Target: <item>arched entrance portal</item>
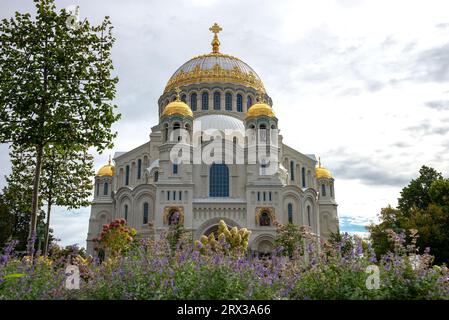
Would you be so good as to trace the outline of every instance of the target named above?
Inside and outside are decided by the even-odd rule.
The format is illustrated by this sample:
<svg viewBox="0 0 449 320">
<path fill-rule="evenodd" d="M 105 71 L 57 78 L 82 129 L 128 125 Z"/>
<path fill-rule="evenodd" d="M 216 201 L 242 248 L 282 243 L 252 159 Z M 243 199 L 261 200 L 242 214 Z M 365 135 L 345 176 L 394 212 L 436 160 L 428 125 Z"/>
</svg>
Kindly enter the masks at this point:
<svg viewBox="0 0 449 320">
<path fill-rule="evenodd" d="M 204 233 L 205 236 L 208 236 L 213 233 L 216 239 L 218 239 L 218 224 L 216 225 L 214 225 L 205 230 Z M 228 227 L 229 229 L 229 226 Z"/>
<path fill-rule="evenodd" d="M 270 258 L 273 250 L 273 245 L 271 241 L 267 240 L 262 240 L 258 245 L 257 251 L 258 253 L 259 258 Z"/>
<path fill-rule="evenodd" d="M 264 234 L 257 236 L 251 244 L 251 249 L 253 256 L 256 256 L 260 258 L 270 258 L 275 248 L 274 241 L 275 240 L 274 235 Z"/>
</svg>

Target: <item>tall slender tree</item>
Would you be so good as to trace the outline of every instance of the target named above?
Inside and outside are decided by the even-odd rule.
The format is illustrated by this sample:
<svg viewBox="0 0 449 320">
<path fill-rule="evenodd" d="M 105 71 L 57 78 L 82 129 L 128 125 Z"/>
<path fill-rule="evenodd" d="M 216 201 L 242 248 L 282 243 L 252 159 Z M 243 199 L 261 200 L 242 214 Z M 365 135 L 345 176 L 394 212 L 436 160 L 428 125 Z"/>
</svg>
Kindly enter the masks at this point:
<svg viewBox="0 0 449 320">
<path fill-rule="evenodd" d="M 116 134 L 111 131 L 111 125 L 120 118 L 114 112 L 115 106 L 112 102 L 116 92 L 117 78 L 112 75 L 113 66 L 110 54 L 114 40 L 110 21 L 107 16 L 99 26 L 92 26 L 87 20 L 77 23 L 72 14 L 63 9 L 57 13 L 54 0 L 34 0 L 36 8 L 36 15 L 33 19 L 29 13 L 16 13 L 14 17 L 2 20 L 0 24 L 0 142 L 33 149 L 36 155 L 33 182 L 32 205 L 29 238 L 36 232 L 36 228 L 42 165 L 45 147 L 51 145 L 59 149 L 82 152 L 93 146 L 100 152 L 106 148 L 112 147 L 112 140 Z"/>
<path fill-rule="evenodd" d="M 93 167 L 93 157 L 85 152 L 77 152 L 70 150 L 59 150 L 53 146 L 49 145 L 44 150 L 40 188 L 40 197 L 42 201 L 46 206 L 45 238 L 43 246 L 44 255 L 48 253 L 50 218 L 51 214 L 52 205 L 63 206 L 69 210 L 78 208 L 89 205 L 89 198 L 93 187 L 91 178 L 94 174 Z M 8 179 L 9 185 L 26 186 L 33 180 L 33 168 L 35 168 L 36 155 L 34 149 L 28 150 L 16 146 L 12 148 L 10 155 L 12 164 L 12 173 Z"/>
</svg>

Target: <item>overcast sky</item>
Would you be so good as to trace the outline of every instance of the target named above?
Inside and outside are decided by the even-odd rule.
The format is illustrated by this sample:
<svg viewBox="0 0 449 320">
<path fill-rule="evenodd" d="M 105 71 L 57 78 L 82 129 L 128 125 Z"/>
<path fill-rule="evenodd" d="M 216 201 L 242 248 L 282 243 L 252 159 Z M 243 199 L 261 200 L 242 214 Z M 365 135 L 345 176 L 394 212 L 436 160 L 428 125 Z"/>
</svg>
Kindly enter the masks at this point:
<svg viewBox="0 0 449 320">
<path fill-rule="evenodd" d="M 422 165 L 432 166 L 448 177 L 449 167 L 449 1 L 378 1 L 346 0 L 324 1 L 245 1 L 241 0 L 121 1 L 64 1 L 56 0 L 58 9 L 79 4 L 81 18 L 97 23 L 106 15 L 110 15 L 117 41 L 113 50 L 113 60 L 119 80 L 116 103 L 123 118 L 113 127 L 119 133 L 113 150 L 95 156 L 96 170 L 107 161 L 108 156 L 116 151 L 127 151 L 147 141 L 151 126 L 158 122 L 157 101 L 172 73 L 192 56 L 210 52 L 211 33 L 207 29 L 216 21 L 224 28 L 220 34 L 221 52 L 237 56 L 257 71 L 273 101 L 273 105 L 285 143 L 303 153 L 321 156 L 322 164 L 334 173 L 338 213 L 346 225 L 362 225 L 376 217 L 382 207 L 396 204 L 400 189 L 415 176 Z M 84 247 L 90 208 L 69 212 L 60 207 L 55 214 L 52 226 L 62 244 L 80 243 Z M 0 18 L 12 16 L 15 11 L 34 12 L 32 0 L 0 0 Z M 4 185 L 3 176 L 9 173 L 8 147 L 3 145 L 0 149 L 0 186 Z"/>
</svg>

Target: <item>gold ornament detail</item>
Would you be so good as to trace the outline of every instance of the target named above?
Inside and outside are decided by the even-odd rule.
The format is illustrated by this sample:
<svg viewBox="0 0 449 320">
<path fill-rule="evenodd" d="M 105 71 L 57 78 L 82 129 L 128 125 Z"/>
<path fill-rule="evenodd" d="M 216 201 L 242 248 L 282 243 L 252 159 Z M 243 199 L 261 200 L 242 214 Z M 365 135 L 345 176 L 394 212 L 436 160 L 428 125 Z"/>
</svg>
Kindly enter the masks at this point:
<svg viewBox="0 0 449 320">
<path fill-rule="evenodd" d="M 220 42 L 217 35 L 222 29 L 217 23 L 213 23 L 215 24 L 208 29 L 214 34 L 214 37 L 211 43 L 213 51 L 213 53 L 218 53 L 219 51 Z"/>
<path fill-rule="evenodd" d="M 215 64 L 211 69 L 201 69 L 200 65 L 197 64 L 191 71 L 187 72 L 182 70 L 171 78 L 168 82 L 165 88 L 164 93 L 168 92 L 176 87 L 184 86 L 197 83 L 218 82 L 239 84 L 259 90 L 265 93 L 265 89 L 261 80 L 251 72 L 245 72 L 236 66 L 231 69 L 224 69 L 219 64 Z M 220 53 L 211 53 L 209 54 L 203 55 L 192 58 L 192 60 L 210 57 L 223 57 L 241 61 L 238 58 Z"/>
<path fill-rule="evenodd" d="M 164 225 L 169 225 L 170 214 L 176 211 L 179 213 L 179 217 L 178 224 L 179 222 L 182 226 L 184 223 L 184 207 L 180 206 L 167 206 L 164 208 L 164 212 L 163 219 Z"/>
<path fill-rule="evenodd" d="M 274 209 L 271 207 L 257 207 L 256 209 L 256 213 L 255 217 L 256 221 L 256 225 L 259 226 L 260 224 L 260 218 L 262 214 L 262 213 L 266 212 L 269 216 L 271 221 L 271 225 L 273 225 L 274 220 L 275 222 L 275 218 Z"/>
</svg>

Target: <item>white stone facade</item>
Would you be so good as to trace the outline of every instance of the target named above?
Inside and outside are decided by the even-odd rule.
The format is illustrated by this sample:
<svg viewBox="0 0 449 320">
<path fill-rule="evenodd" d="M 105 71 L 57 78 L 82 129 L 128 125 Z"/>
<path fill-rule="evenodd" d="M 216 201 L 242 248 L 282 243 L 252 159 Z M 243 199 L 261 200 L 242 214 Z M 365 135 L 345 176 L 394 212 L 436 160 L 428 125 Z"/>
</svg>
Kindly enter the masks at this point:
<svg viewBox="0 0 449 320">
<path fill-rule="evenodd" d="M 282 135 L 276 136 L 276 146 L 269 151 L 277 155 L 279 161 L 275 174 L 264 175 L 260 163 L 248 163 L 248 156 L 254 152 L 249 142 L 249 137 L 245 138 L 240 150 L 245 156 L 243 164 L 226 164 L 227 176 L 220 180 L 228 191 L 226 196 L 213 196 L 211 188 L 211 164 L 203 163 L 198 164 L 182 163 L 175 167 L 170 159 L 170 153 L 174 146 L 180 143 L 173 134 L 173 126 L 190 129 L 200 121 L 202 129 L 229 129 L 242 131 L 252 126 L 259 128 L 261 124 L 273 129 L 278 129 L 277 118 L 261 116 L 251 119 L 244 118 L 247 110 L 256 100 L 257 90 L 249 86 L 227 82 L 198 82 L 180 86 L 182 99 L 193 109 L 193 119 L 179 115 L 161 118 L 159 123 L 151 128 L 150 138 L 148 142 L 128 152 L 116 152 L 113 159 L 115 167 L 112 175 L 97 175 L 87 238 L 87 250 L 90 255 L 94 253 L 92 239 L 100 233 L 103 225 L 116 218 L 126 218 L 128 224 L 136 229 L 140 237 L 152 236 L 154 231 L 156 235 L 167 229 L 171 210 L 177 210 L 182 216 L 185 229 L 192 231 L 195 238 L 213 231 L 221 218 L 230 226 L 246 227 L 252 231 L 249 244 L 252 251 L 265 253 L 271 250 L 276 233 L 273 221 L 309 226 L 316 235 L 326 238 L 333 232 L 338 231 L 337 205 L 335 200 L 334 181 L 333 177 L 316 177 L 317 160 L 314 155 L 304 154 L 282 143 Z M 175 90 L 169 90 L 160 97 L 158 105 L 160 116 L 168 103 L 175 99 Z M 193 139 L 183 142 L 192 154 L 198 148 L 207 149 L 211 142 L 206 140 L 194 146 Z M 262 225 L 258 216 L 264 212 L 270 217 L 269 225 Z M 191 104 L 195 93 L 197 98 L 196 108 Z M 271 98 L 265 94 L 265 100 L 272 107 Z M 203 99 L 203 92 L 208 92 L 207 103 Z M 233 98 L 226 101 L 226 94 Z M 251 98 L 251 103 L 247 103 L 247 97 Z"/>
</svg>

